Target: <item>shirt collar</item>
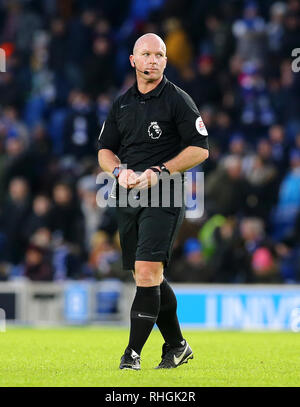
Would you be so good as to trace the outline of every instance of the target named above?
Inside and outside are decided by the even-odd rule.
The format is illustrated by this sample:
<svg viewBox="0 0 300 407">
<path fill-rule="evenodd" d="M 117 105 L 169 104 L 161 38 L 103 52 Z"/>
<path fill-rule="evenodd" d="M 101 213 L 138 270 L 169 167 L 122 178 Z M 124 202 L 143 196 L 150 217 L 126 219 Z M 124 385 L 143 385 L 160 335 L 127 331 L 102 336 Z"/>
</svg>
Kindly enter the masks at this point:
<svg viewBox="0 0 300 407">
<path fill-rule="evenodd" d="M 163 79 L 161 81 L 154 89 L 149 92 L 145 94 L 140 93 L 137 86 L 137 81 L 132 87 L 132 93 L 135 95 L 137 95 L 144 99 L 149 99 L 152 97 L 159 97 L 163 89 L 167 82 L 167 78 L 163 74 Z"/>
</svg>

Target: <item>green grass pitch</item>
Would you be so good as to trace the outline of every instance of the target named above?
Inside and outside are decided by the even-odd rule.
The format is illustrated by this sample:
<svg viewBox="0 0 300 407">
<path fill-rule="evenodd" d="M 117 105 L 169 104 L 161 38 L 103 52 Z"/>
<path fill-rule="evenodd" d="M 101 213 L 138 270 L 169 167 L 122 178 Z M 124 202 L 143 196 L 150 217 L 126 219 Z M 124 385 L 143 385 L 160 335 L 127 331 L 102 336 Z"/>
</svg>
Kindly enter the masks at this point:
<svg viewBox="0 0 300 407">
<path fill-rule="evenodd" d="M 194 359 L 176 369 L 168 370 L 155 370 L 154 367 L 160 362 L 162 338 L 158 330 L 152 332 L 142 352 L 141 359 L 142 371 L 118 370 L 119 361 L 128 340 L 128 329 L 118 328 L 84 327 L 53 328 L 22 328 L 8 327 L 6 332 L 0 332 L 0 387 L 88 387 L 186 387 L 190 386 L 203 387 L 250 387 L 254 386 L 269 387 L 300 386 L 300 334 L 291 332 L 236 332 L 184 330 L 184 335 L 194 351 Z"/>
</svg>

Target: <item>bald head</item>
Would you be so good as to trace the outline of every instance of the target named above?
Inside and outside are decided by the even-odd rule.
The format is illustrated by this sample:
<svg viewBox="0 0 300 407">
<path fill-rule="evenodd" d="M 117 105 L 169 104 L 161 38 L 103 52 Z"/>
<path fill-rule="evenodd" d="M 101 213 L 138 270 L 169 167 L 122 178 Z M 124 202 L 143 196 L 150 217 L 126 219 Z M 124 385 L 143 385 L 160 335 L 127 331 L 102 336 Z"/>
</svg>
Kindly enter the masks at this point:
<svg viewBox="0 0 300 407">
<path fill-rule="evenodd" d="M 160 50 L 164 52 L 164 57 L 166 54 L 166 46 L 164 42 L 158 35 L 152 33 L 148 33 L 138 38 L 134 45 L 133 51 L 133 55 L 137 55 L 135 54 L 140 50 L 144 48 L 146 49 L 154 47 L 158 47 Z"/>
<path fill-rule="evenodd" d="M 142 84 L 151 84 L 151 87 L 159 83 L 163 76 L 163 73 L 167 63 L 166 50 L 166 46 L 162 39 L 157 35 L 152 33 L 148 33 L 138 38 L 133 49 L 133 54 L 129 57 L 131 65 L 136 70 L 137 80 L 141 89 Z"/>
</svg>

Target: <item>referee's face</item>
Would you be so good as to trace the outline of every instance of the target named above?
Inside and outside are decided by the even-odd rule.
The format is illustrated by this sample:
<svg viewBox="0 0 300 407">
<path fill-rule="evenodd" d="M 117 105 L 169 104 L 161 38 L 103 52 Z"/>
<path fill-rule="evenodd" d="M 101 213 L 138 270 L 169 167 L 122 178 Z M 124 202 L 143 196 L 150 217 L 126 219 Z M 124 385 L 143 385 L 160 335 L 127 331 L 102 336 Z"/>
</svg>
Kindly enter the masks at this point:
<svg viewBox="0 0 300 407">
<path fill-rule="evenodd" d="M 166 49 L 163 41 L 153 36 L 149 35 L 137 42 L 134 51 L 133 55 L 130 56 L 130 60 L 133 67 L 137 68 L 136 72 L 138 77 L 145 79 L 148 81 L 154 82 L 162 77 L 164 70 L 166 66 L 167 59 L 166 54 Z M 147 71 L 150 73 L 148 75 L 144 74 L 143 71 Z"/>
</svg>

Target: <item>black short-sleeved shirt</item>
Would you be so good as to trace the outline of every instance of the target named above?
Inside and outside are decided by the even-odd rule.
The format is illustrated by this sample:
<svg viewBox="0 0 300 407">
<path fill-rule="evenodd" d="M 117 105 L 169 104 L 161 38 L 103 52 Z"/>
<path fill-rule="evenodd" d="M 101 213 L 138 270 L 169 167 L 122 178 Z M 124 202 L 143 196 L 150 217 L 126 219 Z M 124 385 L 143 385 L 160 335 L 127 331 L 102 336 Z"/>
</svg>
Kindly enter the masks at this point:
<svg viewBox="0 0 300 407">
<path fill-rule="evenodd" d="M 208 150 L 207 131 L 195 104 L 188 94 L 164 77 L 156 88 L 144 95 L 139 92 L 136 83 L 124 94 L 116 99 L 100 132 L 98 143 L 99 149 L 108 149 L 114 152 L 127 167 L 136 171 L 143 171 L 152 166 L 161 164 L 173 158 L 188 146 L 197 146 Z"/>
</svg>

